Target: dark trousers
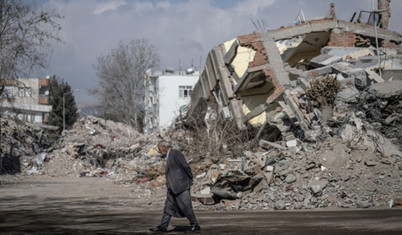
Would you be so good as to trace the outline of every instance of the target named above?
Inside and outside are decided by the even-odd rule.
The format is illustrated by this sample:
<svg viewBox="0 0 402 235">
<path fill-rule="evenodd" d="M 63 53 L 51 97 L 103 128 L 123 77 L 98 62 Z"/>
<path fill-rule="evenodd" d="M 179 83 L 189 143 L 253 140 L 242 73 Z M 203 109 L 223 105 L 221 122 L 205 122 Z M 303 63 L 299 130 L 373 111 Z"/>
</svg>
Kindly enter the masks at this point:
<svg viewBox="0 0 402 235">
<path fill-rule="evenodd" d="M 173 192 L 169 191 L 168 190 L 167 197 L 165 203 L 164 212 L 162 217 L 160 226 L 166 228 L 168 227 L 170 220 L 172 216 L 177 217 L 186 217 L 189 221 L 191 226 L 197 225 L 197 221 L 195 215 L 193 211 L 191 199 L 190 190 L 187 190 L 183 192 L 178 194 L 173 194 Z"/>
</svg>

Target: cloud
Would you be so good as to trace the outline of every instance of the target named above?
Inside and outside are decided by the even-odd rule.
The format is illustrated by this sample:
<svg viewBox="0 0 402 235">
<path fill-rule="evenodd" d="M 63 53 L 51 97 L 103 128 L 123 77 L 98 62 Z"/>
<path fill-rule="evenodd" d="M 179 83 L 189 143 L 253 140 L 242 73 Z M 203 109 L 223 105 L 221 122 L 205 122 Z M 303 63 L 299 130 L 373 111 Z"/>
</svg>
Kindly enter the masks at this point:
<svg viewBox="0 0 402 235">
<path fill-rule="evenodd" d="M 168 1 L 161 1 L 156 3 L 156 8 L 161 8 L 165 10 L 167 10 L 171 8 L 172 6 L 170 2 Z"/>
<path fill-rule="evenodd" d="M 371 10 L 371 5 L 365 0 L 335 0 L 331 1 L 299 0 L 219 0 L 219 4 L 214 0 L 152 0 L 148 1 L 138 0 L 84 0 L 49 0 L 45 7 L 54 8 L 66 18 L 61 22 L 62 28 L 61 35 L 67 45 L 55 45 L 51 68 L 45 75 L 55 74 L 66 80 L 75 89 L 81 89 L 77 95 L 82 97 L 78 102 L 97 101 L 84 91 L 97 85 L 96 72 L 93 68 L 97 57 L 108 54 L 115 47 L 120 40 L 127 42 L 133 39 L 144 38 L 156 47 L 162 59 L 160 69 L 173 66 L 177 71 L 180 63 L 182 70 L 192 66 L 202 69 L 209 51 L 216 46 L 239 35 L 248 34 L 256 30 L 250 19 L 267 21 L 270 29 L 292 24 L 301 9 L 307 18 L 323 16 L 329 11 L 329 2 L 335 2 L 335 10 L 339 19 L 349 20 L 354 11 Z M 390 19 L 390 29 L 401 32 L 401 16 L 397 14 L 402 8 L 402 4 L 398 1 L 391 1 L 392 15 Z"/>
<path fill-rule="evenodd" d="M 266 8 L 274 4 L 275 2 L 275 0 L 249 0 L 238 3 L 234 10 L 238 15 L 242 15 L 251 17 L 255 17 L 259 14 L 258 13 L 262 11 Z"/>
<path fill-rule="evenodd" d="M 133 5 L 133 8 L 132 8 L 136 13 L 151 12 L 154 8 L 153 4 L 149 2 L 135 2 L 131 5 Z"/>
<path fill-rule="evenodd" d="M 123 0 L 116 0 L 114 1 L 110 1 L 99 3 L 96 7 L 94 11 L 94 14 L 98 15 L 110 10 L 114 10 L 121 6 L 128 4 Z"/>
</svg>

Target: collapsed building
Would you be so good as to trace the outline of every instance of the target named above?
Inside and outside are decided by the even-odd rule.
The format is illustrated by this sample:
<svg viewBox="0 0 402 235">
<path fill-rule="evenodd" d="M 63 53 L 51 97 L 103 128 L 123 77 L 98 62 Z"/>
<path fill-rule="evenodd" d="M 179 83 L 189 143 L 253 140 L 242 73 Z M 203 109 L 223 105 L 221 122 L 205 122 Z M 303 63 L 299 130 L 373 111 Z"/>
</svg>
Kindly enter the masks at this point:
<svg viewBox="0 0 402 235">
<path fill-rule="evenodd" d="M 193 90 L 185 123 L 190 127 L 204 123 L 207 130 L 212 119 L 234 123 L 238 130 L 258 130 L 252 140 L 258 140 L 259 147 L 244 151 L 242 155 L 235 154 L 231 157 L 213 160 L 206 173 L 196 176 L 205 181 L 195 196 L 200 203 L 227 209 L 252 208 L 290 209 L 338 206 L 336 207 L 363 207 L 393 205 L 393 198 L 400 194 L 400 161 L 402 157 L 402 134 L 400 130 L 402 122 L 402 59 L 401 34 L 387 29 L 390 14 L 389 1 L 378 0 L 378 11 L 362 11 L 353 15 L 350 21 L 336 19 L 334 3 L 326 17 L 310 20 L 302 20 L 291 26 L 239 36 L 214 48 L 209 52 L 204 69 Z M 383 187 L 382 175 L 387 175 L 388 186 Z M 369 176 L 372 167 L 376 168 L 376 176 Z M 360 186 L 361 180 L 365 181 L 366 189 Z M 364 14 L 368 15 L 367 22 L 363 20 Z"/>
<path fill-rule="evenodd" d="M 380 0 L 378 4 L 380 10 L 369 12 L 362 11 L 354 22 L 355 14 L 350 21 L 336 19 L 334 7 L 332 4 L 329 14 L 323 18 L 305 21 L 295 25 L 262 32 L 255 32 L 251 34 L 239 36 L 214 48 L 209 52 L 204 70 L 194 88 L 186 122 L 190 125 L 198 121 L 202 121 L 210 110 L 208 106 L 209 101 L 218 105 L 215 112 L 220 114 L 223 119 L 235 121 L 239 129 L 245 129 L 250 124 L 259 128 L 274 125 L 272 121 L 278 110 L 284 110 L 297 127 L 306 132 L 312 129 L 311 121 L 313 109 L 300 110 L 299 96 L 309 88 L 311 80 L 326 75 L 331 75 L 341 82 L 343 88 L 349 88 L 356 92 L 355 88 L 361 90 L 375 83 L 379 83 L 390 80 L 401 80 L 402 63 L 401 50 L 401 35 L 393 31 L 387 29 L 389 14 L 389 1 Z M 367 22 L 363 22 L 362 17 L 363 12 L 369 14 Z M 286 131 L 278 126 L 282 133 Z M 400 82 L 394 85 L 401 87 Z M 311 102 L 303 98 L 305 102 Z"/>
</svg>

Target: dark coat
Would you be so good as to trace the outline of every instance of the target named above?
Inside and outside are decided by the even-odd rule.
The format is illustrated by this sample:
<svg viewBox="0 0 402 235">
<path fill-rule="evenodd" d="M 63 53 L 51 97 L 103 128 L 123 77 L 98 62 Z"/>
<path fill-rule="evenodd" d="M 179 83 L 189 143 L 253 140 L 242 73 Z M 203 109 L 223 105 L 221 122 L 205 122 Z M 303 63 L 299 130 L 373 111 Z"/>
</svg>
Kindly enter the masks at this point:
<svg viewBox="0 0 402 235">
<path fill-rule="evenodd" d="M 166 165 L 165 174 L 167 183 L 167 187 L 175 194 L 178 194 L 186 190 L 189 190 L 192 184 L 193 178 L 192 174 L 191 169 L 184 156 L 180 151 L 174 149 L 170 149 L 170 150 Z"/>
</svg>

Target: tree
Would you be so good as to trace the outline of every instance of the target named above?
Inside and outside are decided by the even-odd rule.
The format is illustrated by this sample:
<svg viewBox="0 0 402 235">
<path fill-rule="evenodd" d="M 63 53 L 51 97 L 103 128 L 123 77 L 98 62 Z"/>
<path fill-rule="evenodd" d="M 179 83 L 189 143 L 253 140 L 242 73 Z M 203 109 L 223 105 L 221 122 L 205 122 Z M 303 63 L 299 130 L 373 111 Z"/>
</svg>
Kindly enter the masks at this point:
<svg viewBox="0 0 402 235">
<path fill-rule="evenodd" d="M 61 127 L 58 129 L 63 130 L 63 95 L 64 97 L 65 124 L 66 129 L 69 129 L 75 123 L 79 116 L 78 110 L 76 106 L 75 100 L 70 86 L 64 80 L 54 76 L 50 80 L 50 96 L 51 94 L 50 103 L 52 106 L 52 111 L 50 115 L 50 124 L 56 126 Z"/>
<path fill-rule="evenodd" d="M 112 120 L 124 122 L 134 127 L 139 131 L 142 131 L 143 102 L 144 96 L 144 89 L 143 85 L 147 70 L 159 67 L 160 57 L 153 45 L 150 45 L 146 39 L 137 39 L 131 41 L 126 44 L 120 41 L 117 48 L 111 50 L 111 52 L 105 56 L 99 56 L 94 67 L 100 80 L 98 88 L 91 90 L 92 95 L 99 96 L 101 105 L 104 111 L 104 115 Z"/>
<path fill-rule="evenodd" d="M 34 71 L 46 68 L 51 50 L 51 42 L 62 42 L 58 34 L 61 29 L 60 25 L 56 21 L 64 17 L 53 11 L 36 10 L 35 1 L 13 0 L 0 0 L 0 96 L 3 92 L 8 79 L 13 79 L 25 76 L 25 77 Z"/>
</svg>

